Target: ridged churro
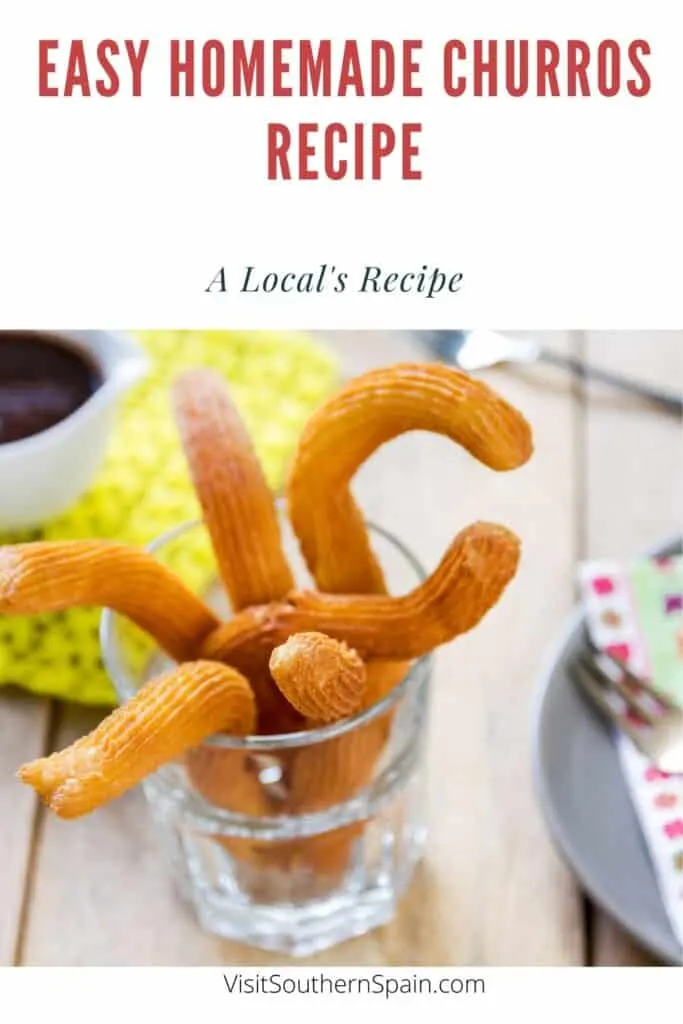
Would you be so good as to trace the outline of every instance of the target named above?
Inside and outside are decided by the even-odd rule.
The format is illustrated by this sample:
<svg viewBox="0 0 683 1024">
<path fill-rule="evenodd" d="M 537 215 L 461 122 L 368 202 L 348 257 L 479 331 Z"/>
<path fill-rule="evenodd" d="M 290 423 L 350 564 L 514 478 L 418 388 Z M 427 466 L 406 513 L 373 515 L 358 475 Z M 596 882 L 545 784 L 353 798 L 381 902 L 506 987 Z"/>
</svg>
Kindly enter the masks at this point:
<svg viewBox="0 0 683 1024">
<path fill-rule="evenodd" d="M 290 517 L 309 567 L 320 590 L 338 594 L 387 594 L 383 571 L 373 551 L 364 519 L 348 487 L 357 470 L 382 444 L 404 432 L 421 428 L 446 435 L 493 469 L 508 470 L 524 463 L 531 453 L 531 434 L 523 417 L 486 386 L 455 370 L 441 366 L 405 364 L 367 374 L 346 386 L 311 418 L 300 440 L 289 479 L 288 493 Z M 424 636 L 441 643 L 427 620 L 457 606 L 455 581 L 459 570 L 471 589 L 461 602 L 465 618 L 448 631 L 456 635 L 480 619 L 480 610 L 497 601 L 495 584 L 487 599 L 473 581 L 476 576 L 471 548 L 457 570 L 458 560 L 467 549 L 456 540 L 441 566 L 442 581 L 431 579 L 428 583 L 442 582 L 440 598 L 435 597 L 439 587 L 423 588 L 422 597 L 431 610 L 427 616 L 417 611 L 418 601 L 413 602 L 415 617 L 409 628 L 425 629 Z M 394 716 L 389 713 L 374 721 L 360 750 L 354 752 L 349 737 L 340 737 L 340 751 L 349 746 L 349 763 L 355 764 L 359 781 L 369 779 L 388 736 Z M 330 798 L 347 799 L 353 794 L 356 779 L 351 772 L 346 789 L 330 780 L 340 775 L 330 763 L 330 752 L 323 748 L 299 752 L 303 775 L 330 785 Z M 411 667 L 407 661 L 371 661 L 367 668 L 365 708 L 385 697 Z M 516 570 L 516 555 L 501 551 L 501 579 Z M 392 611 L 399 617 L 405 608 L 395 604 Z M 302 604 L 320 608 L 314 599 Z M 388 619 L 380 617 L 381 630 Z"/>
<path fill-rule="evenodd" d="M 272 679 L 269 668 L 269 660 L 273 647 L 261 641 L 260 634 L 256 631 L 257 643 L 241 643 L 234 648 L 231 658 L 225 662 L 240 671 L 250 682 L 257 702 L 260 733 L 270 735 L 299 731 L 303 726 L 304 719 L 288 701 Z M 245 609 L 229 622 L 249 622 L 254 614 L 258 620 L 258 613 L 251 609 Z M 200 652 L 201 657 L 206 657 L 203 646 Z"/>
<path fill-rule="evenodd" d="M 276 683 L 289 702 L 300 714 L 317 723 L 333 722 L 349 716 L 359 709 L 362 703 L 367 680 L 365 667 L 359 655 L 345 644 L 320 633 L 305 632 L 292 635 L 286 642 L 275 649 L 270 658 L 270 671 Z"/>
<path fill-rule="evenodd" d="M 247 431 L 221 377 L 210 369 L 189 370 L 178 378 L 174 390 L 174 411 L 193 483 L 203 510 L 204 520 L 212 542 L 222 580 L 235 610 L 280 599 L 293 587 L 293 576 L 282 549 L 280 530 L 273 497 Z"/>
<path fill-rule="evenodd" d="M 486 384 L 454 368 L 438 364 L 406 363 L 371 372 L 351 381 L 309 419 L 300 439 L 288 479 L 288 503 L 291 522 L 319 591 L 348 594 L 385 592 L 384 576 L 372 550 L 362 514 L 350 493 L 349 483 L 361 465 L 383 444 L 405 432 L 416 430 L 431 431 L 451 438 L 484 464 L 497 471 L 513 470 L 527 461 L 532 452 L 531 431 L 524 417 Z"/>
<path fill-rule="evenodd" d="M 223 378 L 212 370 L 195 369 L 184 372 L 176 382 L 173 395 L 175 416 L 192 481 L 201 506 L 222 581 L 234 611 L 282 598 L 293 585 L 293 577 L 282 548 L 280 529 L 274 500 L 251 440 Z M 266 657 L 248 662 L 245 673 L 251 681 L 257 700 L 261 730 L 268 733 L 285 732 L 296 727 L 297 719 L 270 677 Z"/>
<path fill-rule="evenodd" d="M 188 589 L 176 575 L 162 565 L 149 553 L 131 546 L 102 540 L 57 542 L 38 542 L 0 547 L 0 613 L 18 615 L 53 612 L 75 607 L 92 606 L 107 607 L 128 618 L 155 639 L 161 648 L 175 661 L 182 662 L 194 658 L 203 640 L 220 622 L 207 605 Z"/>
<path fill-rule="evenodd" d="M 17 774 L 21 781 L 33 787 L 50 809 L 60 817 L 73 818 L 84 815 L 124 793 L 159 768 L 220 730 L 245 735 L 255 731 L 256 707 L 251 688 L 247 680 L 233 669 L 214 663 L 200 661 L 186 664 L 149 682 L 127 703 L 117 708 L 90 733 L 63 750 L 24 765 Z"/>
<path fill-rule="evenodd" d="M 289 775 L 289 808 L 296 813 L 307 813 L 324 809 L 348 800 L 370 782 L 385 734 L 381 716 L 338 736 L 295 750 Z"/>
<path fill-rule="evenodd" d="M 385 595 L 333 595 L 308 591 L 292 592 L 287 601 L 245 610 L 209 635 L 202 646 L 202 656 L 232 664 L 259 649 L 272 650 L 296 632 L 320 632 L 348 644 L 366 661 L 375 659 L 405 661 L 419 657 L 473 628 L 497 602 L 516 572 L 520 553 L 519 539 L 500 524 L 474 523 L 459 533 L 432 574 L 408 594 L 393 597 Z"/>
<path fill-rule="evenodd" d="M 328 739 L 272 744 L 269 753 L 203 742 L 213 734 L 285 734 L 322 728 L 375 706 L 404 678 L 412 662 L 475 627 L 500 598 L 517 571 L 521 542 L 504 526 L 479 521 L 460 531 L 432 573 L 409 593 L 391 596 L 364 520 L 349 488 L 357 471 L 383 444 L 408 431 L 429 431 L 448 437 L 489 468 L 503 472 L 523 465 L 532 453 L 531 431 L 524 417 L 488 386 L 456 369 L 438 364 L 403 363 L 369 373 L 349 383 L 311 417 L 300 438 L 286 486 L 289 516 L 315 589 L 298 589 L 284 552 L 276 504 L 244 424 L 221 376 L 203 368 L 184 373 L 174 386 L 173 407 L 185 457 L 233 616 L 225 622 L 148 552 L 105 541 L 24 544 L 0 548 L 0 613 L 24 615 L 87 605 L 110 607 L 149 634 L 180 667 L 152 680 L 94 730 L 65 749 L 22 766 L 17 775 L 61 818 L 77 818 L 117 797 L 171 760 L 184 764 L 191 785 L 211 806 L 253 819 L 314 814 L 348 802 L 374 783 L 398 704 Z M 371 809 L 363 798 L 350 807 L 351 822 L 323 835 L 275 829 L 287 839 L 263 839 L 264 829 L 240 830 L 228 814 L 209 837 L 239 862 L 256 887 L 276 875 L 288 884 L 299 872 L 320 875 L 326 885 L 347 869 L 369 822 L 354 820 Z M 310 876 L 301 891 L 311 892 Z"/>
<path fill-rule="evenodd" d="M 204 656 L 233 663 L 259 648 L 270 650 L 300 632 L 317 631 L 347 643 L 366 659 L 392 659 L 374 663 L 372 680 L 378 700 L 403 676 L 407 666 L 395 663 L 415 659 L 474 627 L 496 602 L 516 572 L 519 556 L 519 540 L 504 527 L 482 523 L 465 528 L 455 539 L 437 568 L 425 581 L 408 594 L 397 597 L 382 595 L 341 596 L 304 592 L 292 593 L 288 602 L 245 611 L 207 637 L 203 650 Z M 359 729 L 322 744 L 293 751 L 289 778 L 291 811 L 301 813 L 349 799 L 370 780 L 390 729 L 392 714 L 388 712 Z"/>
</svg>

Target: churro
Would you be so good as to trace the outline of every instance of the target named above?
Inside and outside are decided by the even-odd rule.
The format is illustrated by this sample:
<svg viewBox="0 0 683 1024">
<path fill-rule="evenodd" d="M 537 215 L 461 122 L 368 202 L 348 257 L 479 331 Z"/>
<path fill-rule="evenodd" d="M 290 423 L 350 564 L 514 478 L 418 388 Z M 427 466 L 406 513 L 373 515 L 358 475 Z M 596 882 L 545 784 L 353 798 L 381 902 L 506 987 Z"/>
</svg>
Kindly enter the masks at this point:
<svg viewBox="0 0 683 1024">
<path fill-rule="evenodd" d="M 245 735 L 255 731 L 256 709 L 252 691 L 247 680 L 233 669 L 214 663 L 200 661 L 186 664 L 149 682 L 127 703 L 117 708 L 90 733 L 63 750 L 24 765 L 17 774 L 21 781 L 33 787 L 49 808 L 61 818 L 75 818 L 86 814 L 126 792 L 159 768 L 220 730 Z"/>
<path fill-rule="evenodd" d="M 128 618 L 149 634 L 170 657 L 179 662 L 187 661 L 196 655 L 202 641 L 220 622 L 207 605 L 188 589 L 177 576 L 154 559 L 151 554 L 131 546 L 102 540 L 57 542 L 38 542 L 0 547 L 0 613 L 18 615 L 58 611 L 74 607 L 93 606 L 107 607 Z"/>
<path fill-rule="evenodd" d="M 202 646 L 202 657 L 233 664 L 259 649 L 271 650 L 297 632 L 320 632 L 348 644 L 366 661 L 373 659 L 407 661 L 421 656 L 475 627 L 499 599 L 516 572 L 520 554 L 519 539 L 500 524 L 474 523 L 458 534 L 437 567 L 427 579 L 407 594 L 393 597 L 385 595 L 334 595 L 309 591 L 292 591 L 287 601 L 245 610 L 209 635 Z"/>
<path fill-rule="evenodd" d="M 367 662 L 366 669 L 366 688 L 362 708 L 368 708 L 386 697 L 406 676 L 410 669 L 412 662 L 381 660 Z"/>
<path fill-rule="evenodd" d="M 270 671 L 276 683 L 289 702 L 302 715 L 316 723 L 328 723 L 347 717 L 359 709 L 362 703 L 366 684 L 366 669 L 359 655 L 345 644 L 321 633 L 307 632 L 295 634 L 274 650 L 270 658 Z"/>
<path fill-rule="evenodd" d="M 282 813 L 285 797 L 285 786 L 277 782 L 263 782 L 264 759 L 248 751 L 226 748 L 215 745 L 204 744 L 187 752 L 184 760 L 190 783 L 209 804 L 234 814 L 259 819 Z M 262 864 L 265 856 L 271 852 L 274 844 L 241 836 L 220 835 L 213 838 L 236 860 L 251 865 Z"/>
<path fill-rule="evenodd" d="M 509 471 L 524 464 L 533 452 L 530 428 L 523 416 L 487 385 L 458 370 L 438 364 L 406 363 L 371 372 L 351 381 L 309 419 L 300 439 L 288 480 L 289 516 L 308 566 L 319 590 L 333 594 L 385 593 L 386 589 L 383 574 L 371 547 L 362 513 L 355 503 L 348 485 L 358 469 L 381 445 L 403 433 L 415 430 L 431 431 L 451 438 L 484 464 L 497 471 Z"/>
<path fill-rule="evenodd" d="M 314 814 L 361 797 L 351 808 L 351 821 L 327 833 L 266 840 L 223 815 L 226 827 L 210 836 L 253 874 L 313 872 L 330 880 L 346 869 L 368 822 L 354 818 L 370 812 L 370 792 L 394 718 L 395 707 L 377 708 L 367 720 L 327 738 L 276 744 L 269 759 L 247 746 L 202 742 L 215 734 L 286 734 L 325 727 L 375 706 L 403 679 L 412 662 L 475 627 L 499 599 L 517 572 L 521 543 L 509 529 L 492 523 L 474 523 L 459 532 L 432 573 L 408 593 L 392 596 L 350 487 L 357 470 L 382 445 L 406 431 L 423 430 L 446 436 L 495 472 L 522 466 L 532 454 L 532 436 L 525 418 L 485 384 L 449 366 L 405 363 L 369 373 L 346 385 L 310 419 L 302 433 L 286 486 L 290 520 L 315 589 L 297 589 L 283 547 L 276 504 L 247 431 L 222 378 L 201 368 L 180 376 L 172 399 L 185 457 L 233 616 L 225 622 L 147 552 L 105 541 L 24 544 L 0 548 L 0 613 L 24 615 L 87 605 L 110 607 L 148 633 L 180 667 L 152 680 L 94 730 L 65 749 L 25 765 L 17 773 L 58 816 L 76 818 L 116 798 L 168 762 L 180 760 L 192 786 L 211 806 L 253 819 Z"/>
<path fill-rule="evenodd" d="M 381 740 L 383 733 L 381 718 L 376 718 L 341 735 L 296 750 L 292 763 L 289 780 L 289 806 L 297 813 L 306 813 L 321 810 L 343 802 L 349 799 L 370 782 L 378 756 L 382 748 Z"/>
<path fill-rule="evenodd" d="M 282 549 L 278 519 L 273 497 L 247 431 L 221 377 L 213 371 L 198 368 L 182 374 L 174 387 L 174 407 L 176 420 L 194 486 L 200 502 L 217 561 L 219 571 L 234 610 L 282 598 L 293 587 L 293 576 Z"/>
<path fill-rule="evenodd" d="M 373 551 L 363 517 L 348 488 L 355 473 L 379 446 L 402 433 L 419 428 L 447 435 L 492 469 L 507 470 L 526 462 L 531 452 L 531 435 L 523 417 L 486 386 L 449 367 L 402 364 L 355 379 L 311 418 L 300 440 L 289 479 L 288 494 L 290 517 L 308 565 L 320 590 L 336 594 L 387 594 L 383 571 Z M 379 613 L 376 629 L 388 632 L 391 615 L 414 636 L 423 630 L 422 642 L 407 655 L 415 657 L 475 625 L 492 604 L 515 571 L 518 557 L 516 540 L 508 534 L 507 545 L 501 544 L 490 591 L 484 581 L 488 570 L 476 566 L 484 537 L 475 525 L 455 540 L 437 572 L 406 602 L 364 607 L 367 614 Z M 388 713 L 374 721 L 358 751 L 353 749 L 352 737 L 340 736 L 338 748 L 302 751 L 295 763 L 303 777 L 309 777 L 322 796 L 329 785 L 328 798 L 348 799 L 359 782 L 369 780 L 389 733 L 394 715 Z M 373 660 L 367 666 L 365 708 L 384 698 L 409 670 L 409 662 Z M 311 596 L 292 600 L 299 609 L 332 610 L 328 601 Z M 339 785 L 340 773 L 332 761 L 341 757 L 340 766 L 354 765 L 346 786 Z M 387 652 L 363 649 L 364 656 L 397 658 L 397 646 Z M 445 636 L 434 627 L 439 620 L 448 624 Z M 340 617 L 348 612 L 342 598 L 337 605 Z M 335 634 L 327 624 L 317 626 Z"/>
<path fill-rule="evenodd" d="M 216 558 L 219 573 L 234 611 L 282 598 L 293 585 L 293 577 L 282 548 L 280 531 L 274 499 L 245 426 L 231 398 L 225 382 L 215 371 L 194 368 L 181 375 L 174 386 L 174 412 L 189 470 Z M 261 730 L 268 733 L 284 732 L 297 727 L 297 718 L 272 681 L 265 657 L 241 666 L 252 683 L 258 705 Z"/>
<path fill-rule="evenodd" d="M 204 744 L 186 752 L 185 763 L 190 781 L 194 787 L 210 803 L 235 813 L 253 816 L 262 816 L 272 812 L 272 806 L 267 791 L 260 783 L 258 771 L 249 752 L 238 749 L 228 749 L 212 745 Z"/>
</svg>

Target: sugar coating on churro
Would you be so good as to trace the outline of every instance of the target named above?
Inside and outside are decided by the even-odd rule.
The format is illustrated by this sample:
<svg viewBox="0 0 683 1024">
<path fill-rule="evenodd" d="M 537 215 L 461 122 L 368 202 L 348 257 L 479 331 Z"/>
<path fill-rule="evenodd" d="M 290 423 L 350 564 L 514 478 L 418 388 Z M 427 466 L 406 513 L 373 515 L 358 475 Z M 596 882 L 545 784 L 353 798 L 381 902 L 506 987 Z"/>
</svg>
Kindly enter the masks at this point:
<svg viewBox="0 0 683 1024">
<path fill-rule="evenodd" d="M 346 644 L 318 632 L 296 633 L 274 650 L 270 658 L 270 671 L 276 683 L 291 704 L 308 719 L 322 723 L 333 722 L 349 716 L 361 707 L 366 681 L 365 665 L 359 655 Z"/>
</svg>

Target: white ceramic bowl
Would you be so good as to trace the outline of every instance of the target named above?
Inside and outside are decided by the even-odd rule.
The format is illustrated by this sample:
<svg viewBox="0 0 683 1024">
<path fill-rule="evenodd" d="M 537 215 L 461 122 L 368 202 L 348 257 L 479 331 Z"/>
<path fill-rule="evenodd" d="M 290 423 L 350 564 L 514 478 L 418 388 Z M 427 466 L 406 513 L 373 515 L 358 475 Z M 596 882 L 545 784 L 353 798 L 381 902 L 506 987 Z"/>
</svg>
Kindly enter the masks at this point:
<svg viewBox="0 0 683 1024">
<path fill-rule="evenodd" d="M 68 417 L 49 429 L 25 439 L 0 445 L 0 528 L 10 530 L 38 527 L 67 509 L 86 491 L 101 465 L 107 450 L 119 398 L 144 375 L 148 367 L 148 357 L 133 339 L 124 334 L 104 331 L 48 331 L 51 336 L 62 337 L 73 347 L 88 355 L 100 371 L 102 384 L 83 405 Z"/>
</svg>

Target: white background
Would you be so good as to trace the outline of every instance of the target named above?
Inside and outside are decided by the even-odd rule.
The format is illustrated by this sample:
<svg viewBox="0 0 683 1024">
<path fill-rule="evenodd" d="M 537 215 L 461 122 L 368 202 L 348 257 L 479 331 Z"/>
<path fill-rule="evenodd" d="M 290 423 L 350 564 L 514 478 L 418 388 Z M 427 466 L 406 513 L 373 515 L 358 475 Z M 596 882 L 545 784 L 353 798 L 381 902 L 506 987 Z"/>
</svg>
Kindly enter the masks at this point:
<svg viewBox="0 0 683 1024">
<path fill-rule="evenodd" d="M 87 968 L 9 968 L 0 971 L 0 1010 L 12 1024 L 48 1020 L 57 1024 L 118 1024 L 159 1018 L 170 1024 L 188 1024 L 192 1021 L 250 1021 L 267 1023 L 286 1016 L 303 1024 L 317 1024 L 323 1014 L 328 1024 L 344 1024 L 364 1010 L 371 1012 L 375 1021 L 412 1024 L 418 1016 L 446 1024 L 456 1021 L 492 1024 L 508 1018 L 513 1006 L 528 1024 L 544 1024 L 550 1019 L 560 1024 L 585 1019 L 597 1019 L 616 1010 L 622 1024 L 642 1024 L 644 1020 L 666 1017 L 680 1000 L 680 974 L 656 968 L 634 970 L 567 968 L 489 968 L 485 970 L 424 970 L 324 969 L 326 980 L 369 978 L 380 973 L 384 979 L 433 978 L 435 986 L 443 978 L 476 978 L 485 980 L 484 994 L 440 995 L 397 995 L 388 999 L 383 995 L 230 995 L 220 970 L 205 968 L 120 968 L 113 975 L 111 969 Z M 281 982 L 322 975 L 317 969 L 259 971 L 226 969 L 232 981 L 235 974 L 253 978 L 276 972 Z"/>
<path fill-rule="evenodd" d="M 460 4 L 429 0 L 413 5 L 369 0 L 226 3 L 222 0 L 90 2 L 86 0 L 37 0 L 0 4 L 0 325 L 7 327 L 373 327 L 482 326 L 512 328 L 680 327 L 682 321 L 680 124 L 683 75 L 681 5 L 670 0 L 570 0 L 483 0 Z M 169 99 L 167 67 L 168 38 L 372 38 L 423 38 L 424 98 L 368 100 Z M 448 38 L 649 39 L 652 89 L 648 98 L 450 99 L 440 91 L 441 47 Z M 421 182 L 267 182 L 265 174 L 265 124 L 270 120 L 423 120 Z M 323 261 L 356 273 L 366 262 L 408 272 L 424 262 L 466 274 L 460 294 L 429 301 L 417 296 L 205 294 L 204 288 L 222 264 L 231 279 L 249 262 L 264 271 L 315 269 Z M 49 99 L 37 97 L 37 42 L 38 38 L 151 38 L 142 99 Z"/>
</svg>

